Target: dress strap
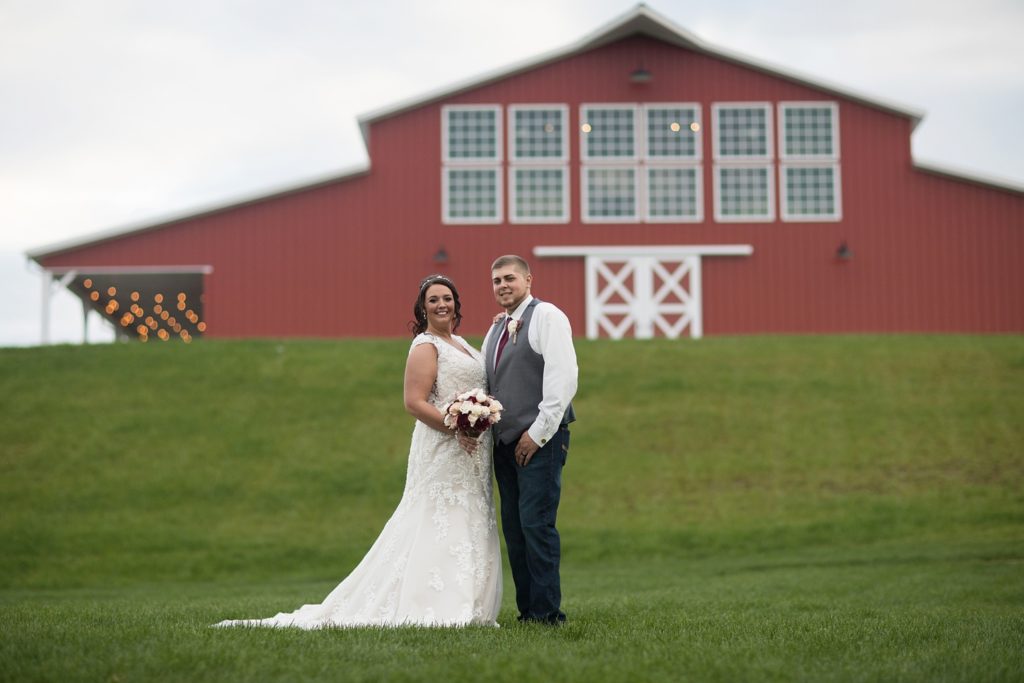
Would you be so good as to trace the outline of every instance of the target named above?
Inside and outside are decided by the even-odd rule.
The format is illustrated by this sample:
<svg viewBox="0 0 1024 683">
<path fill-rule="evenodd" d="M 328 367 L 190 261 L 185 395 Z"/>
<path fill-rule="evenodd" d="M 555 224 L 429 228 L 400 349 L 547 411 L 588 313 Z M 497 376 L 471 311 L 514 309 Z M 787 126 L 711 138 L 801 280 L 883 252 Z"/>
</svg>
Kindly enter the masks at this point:
<svg viewBox="0 0 1024 683">
<path fill-rule="evenodd" d="M 434 345 L 440 354 L 440 345 L 444 342 L 430 334 L 424 332 L 417 335 L 412 342 L 409 351 L 411 353 L 413 349 L 420 345 L 429 343 Z"/>
</svg>

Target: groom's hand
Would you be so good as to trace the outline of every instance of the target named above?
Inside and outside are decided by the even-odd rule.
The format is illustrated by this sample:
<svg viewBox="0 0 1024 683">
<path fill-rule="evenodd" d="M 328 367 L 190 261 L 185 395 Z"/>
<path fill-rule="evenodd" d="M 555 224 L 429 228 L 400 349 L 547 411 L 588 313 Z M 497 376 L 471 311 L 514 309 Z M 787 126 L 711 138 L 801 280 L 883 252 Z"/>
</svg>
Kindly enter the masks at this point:
<svg viewBox="0 0 1024 683">
<path fill-rule="evenodd" d="M 516 445 L 515 452 L 514 451 L 516 461 L 521 467 L 525 467 L 539 448 L 538 444 L 531 438 L 528 432 L 524 432 Z"/>
</svg>

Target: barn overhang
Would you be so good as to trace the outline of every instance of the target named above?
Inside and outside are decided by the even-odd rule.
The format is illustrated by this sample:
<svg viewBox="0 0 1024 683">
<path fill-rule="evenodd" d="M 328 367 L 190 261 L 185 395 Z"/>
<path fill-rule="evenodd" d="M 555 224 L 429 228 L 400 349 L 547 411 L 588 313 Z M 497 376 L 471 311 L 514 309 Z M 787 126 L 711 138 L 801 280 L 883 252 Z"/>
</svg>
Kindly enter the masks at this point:
<svg viewBox="0 0 1024 683">
<path fill-rule="evenodd" d="M 49 302 L 55 285 L 65 288 L 81 301 L 86 327 L 90 313 L 95 313 L 112 326 L 118 338 L 162 341 L 181 340 L 187 343 L 204 334 L 207 328 L 204 313 L 204 279 L 212 270 L 212 266 L 82 266 L 43 267 L 43 343 L 49 343 Z M 85 326 L 83 336 L 88 334 Z"/>
</svg>

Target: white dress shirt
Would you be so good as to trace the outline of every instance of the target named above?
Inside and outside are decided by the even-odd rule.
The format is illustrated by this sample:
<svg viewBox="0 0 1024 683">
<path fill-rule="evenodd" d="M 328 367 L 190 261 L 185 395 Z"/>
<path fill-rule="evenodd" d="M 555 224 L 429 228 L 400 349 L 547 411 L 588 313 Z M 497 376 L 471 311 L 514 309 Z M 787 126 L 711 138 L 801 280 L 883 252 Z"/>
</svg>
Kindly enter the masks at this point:
<svg viewBox="0 0 1024 683">
<path fill-rule="evenodd" d="M 568 407 L 577 390 L 578 370 L 576 355 L 572 340 L 571 326 L 566 315 L 554 305 L 546 302 L 539 302 L 532 314 L 531 323 L 526 330 L 528 341 L 532 349 L 544 358 L 542 401 L 538 404 L 539 415 L 527 431 L 535 443 L 542 446 L 555 434 Z M 532 295 L 528 295 L 510 315 L 515 320 L 519 320 L 532 300 Z M 500 335 L 502 328 L 492 326 L 485 337 L 482 348 L 486 348 L 491 333 L 496 330 Z"/>
</svg>

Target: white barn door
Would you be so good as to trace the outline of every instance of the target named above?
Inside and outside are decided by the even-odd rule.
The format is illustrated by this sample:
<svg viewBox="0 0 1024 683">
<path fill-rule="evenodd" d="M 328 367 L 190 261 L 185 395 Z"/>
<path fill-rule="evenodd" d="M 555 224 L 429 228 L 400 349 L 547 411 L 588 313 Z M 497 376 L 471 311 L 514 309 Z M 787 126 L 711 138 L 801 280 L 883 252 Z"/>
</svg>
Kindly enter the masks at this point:
<svg viewBox="0 0 1024 683">
<path fill-rule="evenodd" d="M 699 255 L 641 256 L 588 255 L 585 257 L 587 322 L 587 337 L 592 339 L 603 336 L 618 339 L 628 336 L 644 339 L 659 336 L 678 339 L 685 331 L 692 338 L 702 338 L 701 275 L 701 259 Z"/>
</svg>

